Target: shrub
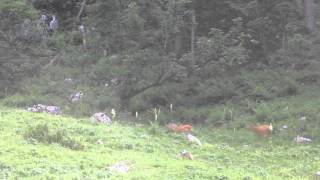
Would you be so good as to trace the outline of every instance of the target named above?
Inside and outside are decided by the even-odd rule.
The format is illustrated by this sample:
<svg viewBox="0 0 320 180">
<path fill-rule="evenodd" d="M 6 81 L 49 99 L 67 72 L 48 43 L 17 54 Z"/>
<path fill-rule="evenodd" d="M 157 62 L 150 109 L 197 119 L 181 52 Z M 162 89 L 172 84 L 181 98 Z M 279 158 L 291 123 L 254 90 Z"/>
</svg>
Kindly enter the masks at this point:
<svg viewBox="0 0 320 180">
<path fill-rule="evenodd" d="M 138 96 L 131 98 L 128 105 L 127 104 L 129 111 L 134 112 L 138 111 L 139 112 L 145 111 L 147 109 L 153 108 L 155 107 L 151 107 L 149 103 L 145 101 L 145 99 L 141 96 Z"/>
<path fill-rule="evenodd" d="M 209 115 L 209 119 L 210 123 L 212 123 L 214 125 L 220 125 L 224 123 L 224 113 L 223 109 L 218 108 L 220 109 L 215 109 L 211 111 Z"/>
<path fill-rule="evenodd" d="M 47 124 L 40 124 L 35 127 L 31 128 L 24 134 L 24 138 L 27 140 L 32 141 L 36 141 L 50 144 L 55 143 L 59 144 L 64 147 L 74 150 L 83 150 L 84 148 L 84 146 L 80 143 L 67 136 L 66 132 L 61 130 L 54 132 L 50 132 L 49 128 Z"/>
<path fill-rule="evenodd" d="M 281 110 L 280 111 L 274 112 L 271 116 L 272 120 L 277 121 L 283 121 L 288 119 L 292 116 L 291 115 L 289 111 Z"/>
<path fill-rule="evenodd" d="M 298 93 L 298 87 L 296 82 L 290 79 L 285 78 L 285 79 L 282 80 L 282 84 L 281 88 L 282 87 L 278 93 L 278 96 L 282 97 L 286 96 L 290 96 L 297 95 Z"/>
<path fill-rule="evenodd" d="M 269 122 L 271 120 L 272 110 L 270 107 L 264 104 L 261 105 L 256 108 L 258 109 L 255 109 L 256 114 L 255 117 L 258 122 Z"/>
<path fill-rule="evenodd" d="M 221 126 L 219 125 L 227 124 L 234 121 L 235 119 L 235 110 L 232 108 L 228 106 L 223 106 L 225 107 L 218 107 L 211 110 L 210 110 L 208 118 L 209 122 L 216 126 Z"/>
<path fill-rule="evenodd" d="M 149 121 L 150 125 L 148 128 L 149 132 L 153 135 L 162 135 L 162 133 L 160 125 L 158 121 Z"/>
<path fill-rule="evenodd" d="M 6 25 L 11 25 L 11 23 L 13 23 L 24 18 L 32 18 L 36 17 L 37 13 L 38 12 L 34 9 L 32 7 L 27 1 L 21 0 L 14 0 L 16 1 L 8 0 L 2 0 L 0 4 L 0 10 L 1 14 L 6 14 L 6 13 L 10 14 L 11 18 L 10 20 L 17 20 L 15 21 L 11 21 L 10 24 L 8 24 Z M 4 17 L 6 17 L 5 15 Z"/>
<path fill-rule="evenodd" d="M 32 106 L 36 104 L 43 103 L 45 102 L 45 98 L 41 96 L 25 96 L 17 94 L 16 95 L 10 96 L 4 99 L 3 102 L 4 105 L 14 107 L 23 107 Z"/>
<path fill-rule="evenodd" d="M 180 121 L 185 122 L 200 123 L 204 123 L 208 120 L 209 114 L 209 109 L 207 108 L 182 108 L 184 109 L 179 109 L 175 112 L 174 113 L 174 117 L 175 117 Z"/>
<path fill-rule="evenodd" d="M 65 112 L 69 114 L 71 114 L 76 117 L 91 116 L 94 110 L 92 106 L 89 104 L 83 102 L 80 102 L 71 104 L 69 106 L 68 105 Z"/>
</svg>

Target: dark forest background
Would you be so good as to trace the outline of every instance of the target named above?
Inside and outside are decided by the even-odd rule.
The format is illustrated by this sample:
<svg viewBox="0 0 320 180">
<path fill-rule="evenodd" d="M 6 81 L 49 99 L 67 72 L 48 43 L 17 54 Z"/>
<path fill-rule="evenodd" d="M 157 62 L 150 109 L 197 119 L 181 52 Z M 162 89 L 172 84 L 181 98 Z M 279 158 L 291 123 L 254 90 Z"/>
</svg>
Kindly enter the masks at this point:
<svg viewBox="0 0 320 180">
<path fill-rule="evenodd" d="M 108 111 L 114 108 L 122 112 L 147 113 L 154 107 L 160 107 L 163 111 L 162 121 L 167 121 L 173 118 L 183 121 L 190 121 L 200 123 L 232 120 L 234 106 L 240 107 L 242 113 L 256 114 L 255 105 L 278 98 L 293 96 L 306 91 L 311 87 L 320 86 L 320 38 L 319 27 L 320 5 L 318 1 L 306 0 L 134 0 L 0 0 L 0 97 L 5 106 L 26 107 L 39 103 L 50 104 L 61 106 L 64 112 L 77 116 L 86 116 L 98 111 Z M 56 15 L 59 23 L 58 30 L 49 34 L 39 22 L 42 14 L 49 16 Z M 68 99 L 71 93 L 81 91 L 85 94 L 79 103 L 71 103 Z M 173 104 L 174 112 L 165 111 Z M 211 109 L 218 106 L 224 108 L 217 110 Z M 78 29 L 83 24 L 84 30 Z"/>
</svg>

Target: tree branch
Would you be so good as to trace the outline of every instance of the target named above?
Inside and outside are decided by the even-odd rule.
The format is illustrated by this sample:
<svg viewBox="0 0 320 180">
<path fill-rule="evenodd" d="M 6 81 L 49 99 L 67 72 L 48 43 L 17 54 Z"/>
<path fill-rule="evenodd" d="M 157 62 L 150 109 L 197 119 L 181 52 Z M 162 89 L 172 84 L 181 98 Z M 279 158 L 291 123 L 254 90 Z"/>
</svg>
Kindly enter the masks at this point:
<svg viewBox="0 0 320 180">
<path fill-rule="evenodd" d="M 164 72 L 162 72 L 153 83 L 150 84 L 138 89 L 134 88 L 129 89 L 131 90 L 126 90 L 126 92 L 122 94 L 122 99 L 129 99 L 149 89 L 154 87 L 162 85 L 165 82 L 170 79 L 175 75 L 173 74 L 172 74 L 169 76 L 165 77 L 166 73 Z"/>
<path fill-rule="evenodd" d="M 83 13 L 84 10 L 87 2 L 87 0 L 83 0 L 81 4 L 81 6 L 79 11 L 76 17 L 76 22 L 75 20 L 76 24 L 78 22 L 80 22 L 80 18 Z"/>
<path fill-rule="evenodd" d="M 52 58 L 48 64 L 43 67 L 43 70 L 45 70 L 51 66 L 52 66 L 55 61 L 61 56 L 61 53 L 56 54 L 53 58 Z"/>
</svg>

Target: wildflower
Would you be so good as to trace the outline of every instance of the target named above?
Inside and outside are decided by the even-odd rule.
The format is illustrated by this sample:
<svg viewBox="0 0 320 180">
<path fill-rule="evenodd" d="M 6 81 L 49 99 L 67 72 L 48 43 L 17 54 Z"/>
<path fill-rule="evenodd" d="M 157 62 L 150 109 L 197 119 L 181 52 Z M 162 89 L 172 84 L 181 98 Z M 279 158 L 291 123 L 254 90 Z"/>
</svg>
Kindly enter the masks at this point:
<svg viewBox="0 0 320 180">
<path fill-rule="evenodd" d="M 113 119 L 116 117 L 116 113 L 115 109 L 111 109 L 112 120 Z"/>
</svg>

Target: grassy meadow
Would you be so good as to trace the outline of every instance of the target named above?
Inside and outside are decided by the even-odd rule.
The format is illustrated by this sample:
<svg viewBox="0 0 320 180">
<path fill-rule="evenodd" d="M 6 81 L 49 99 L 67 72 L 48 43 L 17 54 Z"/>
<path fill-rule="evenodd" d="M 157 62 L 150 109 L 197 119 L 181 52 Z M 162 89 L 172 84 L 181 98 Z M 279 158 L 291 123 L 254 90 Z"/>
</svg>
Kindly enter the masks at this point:
<svg viewBox="0 0 320 180">
<path fill-rule="evenodd" d="M 193 134 L 203 142 L 202 148 L 195 144 L 189 144 L 185 135 L 169 132 L 166 127 L 157 123 L 147 124 L 142 124 L 132 121 L 117 120 L 112 125 L 92 124 L 88 118 L 75 119 L 71 117 L 61 116 L 54 116 L 43 113 L 32 113 L 25 110 L 1 107 L 0 114 L 0 179 L 140 179 L 215 179 L 219 180 L 234 179 L 268 179 L 272 180 L 281 179 L 313 179 L 315 172 L 320 171 L 320 147 L 317 123 L 312 123 L 319 115 L 320 101 L 314 98 L 316 94 L 309 93 L 294 97 L 279 99 L 266 104 L 258 105 L 257 110 L 264 111 L 251 117 L 247 116 L 237 120 L 228 127 L 207 127 L 195 126 Z M 249 124 L 246 119 L 254 119 L 264 113 L 270 115 L 273 119 L 275 131 L 271 138 L 259 138 L 245 128 L 240 128 L 240 124 Z M 297 144 L 292 140 L 297 134 L 298 123 L 295 123 L 303 111 L 310 122 L 306 132 L 301 135 L 307 135 L 314 140 L 309 144 Z M 123 174 L 108 169 L 111 165 L 121 161 L 126 162 L 130 168 L 128 172 Z M 178 153 L 183 150 L 187 150 L 193 154 L 193 160 L 183 159 Z M 279 129 L 282 124 L 288 125 L 288 130 L 280 131 Z M 281 116 L 283 121 L 278 120 Z"/>
</svg>

